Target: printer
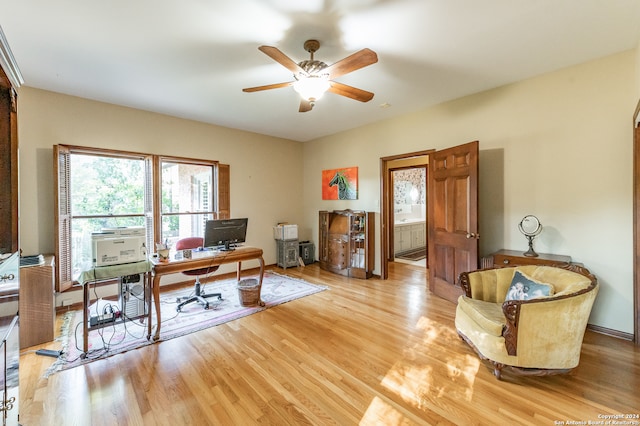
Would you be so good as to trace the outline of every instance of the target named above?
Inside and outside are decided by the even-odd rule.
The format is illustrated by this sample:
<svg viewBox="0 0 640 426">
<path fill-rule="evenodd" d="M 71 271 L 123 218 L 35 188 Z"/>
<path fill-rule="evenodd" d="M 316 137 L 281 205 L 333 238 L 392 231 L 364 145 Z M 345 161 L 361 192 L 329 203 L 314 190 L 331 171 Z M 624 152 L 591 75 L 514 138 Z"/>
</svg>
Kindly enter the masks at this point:
<svg viewBox="0 0 640 426">
<path fill-rule="evenodd" d="M 107 266 L 142 261 L 147 259 L 146 237 L 144 227 L 119 227 L 115 228 L 104 228 L 99 232 L 92 233 L 91 239 L 93 267 Z"/>
</svg>

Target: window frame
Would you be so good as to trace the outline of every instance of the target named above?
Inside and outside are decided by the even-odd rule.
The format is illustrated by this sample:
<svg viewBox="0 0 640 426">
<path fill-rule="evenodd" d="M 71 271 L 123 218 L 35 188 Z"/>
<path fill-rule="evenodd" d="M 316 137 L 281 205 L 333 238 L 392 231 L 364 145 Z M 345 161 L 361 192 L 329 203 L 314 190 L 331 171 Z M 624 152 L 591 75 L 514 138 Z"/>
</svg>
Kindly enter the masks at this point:
<svg viewBox="0 0 640 426">
<path fill-rule="evenodd" d="M 72 154 L 84 154 L 109 157 L 139 159 L 143 160 L 145 165 L 144 188 L 144 212 L 147 246 L 152 253 L 155 247 L 154 242 L 160 240 L 162 231 L 161 227 L 154 224 L 162 224 L 162 195 L 161 166 L 163 162 L 212 166 L 212 187 L 213 209 L 212 213 L 214 218 L 228 218 L 230 213 L 229 208 L 229 175 L 230 167 L 219 163 L 218 161 L 170 156 L 164 156 L 134 152 L 60 144 L 53 146 L 54 180 L 55 195 L 54 199 L 56 252 L 55 273 L 55 286 L 56 292 L 63 292 L 73 288 L 78 282 L 73 280 L 71 256 L 71 227 L 73 218 L 71 210 L 70 169 L 70 159 Z"/>
<path fill-rule="evenodd" d="M 157 156 L 156 169 L 157 167 L 157 192 L 158 196 L 154 199 L 155 213 L 155 223 L 159 224 L 155 229 L 155 241 L 162 242 L 162 221 L 164 217 L 206 214 L 210 214 L 214 220 L 219 218 L 218 184 L 219 176 L 218 169 L 220 164 L 216 161 L 206 160 L 169 156 Z M 210 210 L 193 212 L 184 211 L 163 213 L 162 198 L 163 187 L 162 180 L 163 163 L 169 163 L 189 165 L 211 167 L 211 189 L 212 205 Z"/>
</svg>

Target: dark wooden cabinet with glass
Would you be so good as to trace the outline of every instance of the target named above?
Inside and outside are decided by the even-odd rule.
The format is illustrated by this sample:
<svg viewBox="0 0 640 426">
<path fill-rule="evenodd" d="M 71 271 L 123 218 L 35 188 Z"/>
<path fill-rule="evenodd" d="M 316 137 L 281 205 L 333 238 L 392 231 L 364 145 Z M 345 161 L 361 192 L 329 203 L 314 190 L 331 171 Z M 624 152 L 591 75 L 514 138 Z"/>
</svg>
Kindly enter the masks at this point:
<svg viewBox="0 0 640 426">
<path fill-rule="evenodd" d="M 19 321 L 17 317 L 19 293 L 19 221 L 18 162 L 17 101 L 17 90 L 22 82 L 22 78 L 10 50 L 3 33 L 0 27 L 0 102 L 0 194 L 0 267 L 0 365 L 0 424 L 5 425 L 19 425 Z"/>
<path fill-rule="evenodd" d="M 374 213 L 354 210 L 337 210 L 333 211 L 319 211 L 319 262 L 322 269 L 350 277 L 365 279 L 372 277 L 374 265 Z"/>
</svg>

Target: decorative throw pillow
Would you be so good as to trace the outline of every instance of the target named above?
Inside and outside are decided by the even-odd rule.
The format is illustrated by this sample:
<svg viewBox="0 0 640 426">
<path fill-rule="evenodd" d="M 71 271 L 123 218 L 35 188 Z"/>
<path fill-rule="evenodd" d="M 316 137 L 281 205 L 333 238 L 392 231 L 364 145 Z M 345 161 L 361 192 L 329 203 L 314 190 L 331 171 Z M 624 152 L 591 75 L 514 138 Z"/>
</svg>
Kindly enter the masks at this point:
<svg viewBox="0 0 640 426">
<path fill-rule="evenodd" d="M 505 299 L 506 301 L 513 300 L 528 300 L 541 297 L 552 296 L 554 292 L 554 287 L 550 284 L 537 281 L 517 270 L 514 274 L 511 284 Z"/>
</svg>

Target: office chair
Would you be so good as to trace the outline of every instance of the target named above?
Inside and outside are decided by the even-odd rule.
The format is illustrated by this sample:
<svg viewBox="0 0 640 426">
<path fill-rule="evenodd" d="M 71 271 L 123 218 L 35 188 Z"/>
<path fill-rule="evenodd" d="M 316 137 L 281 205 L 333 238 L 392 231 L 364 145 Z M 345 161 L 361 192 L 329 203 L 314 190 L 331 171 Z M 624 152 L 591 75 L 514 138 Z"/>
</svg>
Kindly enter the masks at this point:
<svg viewBox="0 0 640 426">
<path fill-rule="evenodd" d="M 178 298 L 179 303 L 176 309 L 179 313 L 183 306 L 193 302 L 197 302 L 204 305 L 204 309 L 209 309 L 209 303 L 206 298 L 216 297 L 220 300 L 222 300 L 222 294 L 220 293 L 205 294 L 201 289 L 201 284 L 199 280 L 199 276 L 208 274 L 214 272 L 218 269 L 218 266 L 213 266 L 211 267 L 203 268 L 194 270 L 184 271 L 183 274 L 196 277 L 195 282 L 195 293 L 192 297 Z M 203 246 L 203 238 L 199 237 L 187 237 L 177 241 L 175 248 L 176 250 L 195 249 Z M 182 298 L 187 300 L 181 302 Z"/>
</svg>

